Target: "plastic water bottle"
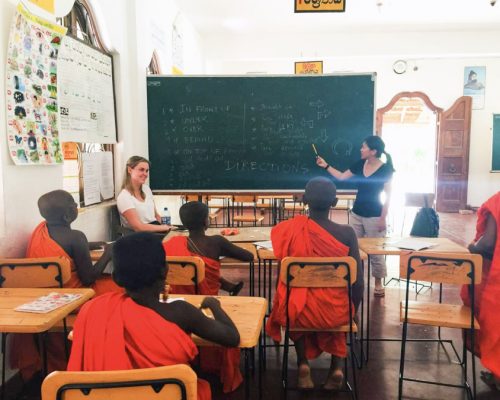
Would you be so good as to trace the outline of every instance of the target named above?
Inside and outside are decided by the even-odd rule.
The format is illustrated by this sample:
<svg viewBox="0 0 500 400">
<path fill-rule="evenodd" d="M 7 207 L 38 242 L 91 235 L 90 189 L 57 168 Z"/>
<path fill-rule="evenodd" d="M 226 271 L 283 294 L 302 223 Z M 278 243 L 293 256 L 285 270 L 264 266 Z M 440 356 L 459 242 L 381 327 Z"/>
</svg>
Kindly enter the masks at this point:
<svg viewBox="0 0 500 400">
<path fill-rule="evenodd" d="M 164 225 L 170 225 L 171 223 L 171 216 L 169 211 L 167 207 L 164 207 L 162 216 L 161 217 L 161 223 Z"/>
</svg>

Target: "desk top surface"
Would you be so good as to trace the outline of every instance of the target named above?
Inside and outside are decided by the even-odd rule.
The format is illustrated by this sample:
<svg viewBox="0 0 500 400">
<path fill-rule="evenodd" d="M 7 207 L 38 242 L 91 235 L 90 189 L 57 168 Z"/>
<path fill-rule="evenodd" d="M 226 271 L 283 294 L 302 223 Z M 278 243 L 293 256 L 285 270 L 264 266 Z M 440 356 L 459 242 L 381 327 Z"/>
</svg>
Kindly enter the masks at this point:
<svg viewBox="0 0 500 400">
<path fill-rule="evenodd" d="M 259 337 L 262 327 L 264 317 L 267 307 L 267 300 L 259 297 L 231 296 L 214 296 L 221 302 L 221 306 L 235 324 L 240 334 L 240 348 L 250 348 L 255 347 L 258 343 Z M 201 303 L 206 296 L 200 295 L 169 295 L 169 298 L 182 298 L 196 307 L 200 307 Z M 212 345 L 212 343 L 193 335 L 193 339 L 196 344 L 203 346 Z"/>
<path fill-rule="evenodd" d="M 396 237 L 387 237 L 383 238 L 359 238 L 358 241 L 360 249 L 369 255 L 399 255 L 406 251 L 411 251 L 392 246 L 389 243 L 408 238 Z M 468 253 L 468 249 L 458 244 L 447 238 L 437 238 L 415 237 L 411 237 L 412 240 L 433 243 L 432 247 L 424 249 L 421 251 L 443 252 Z"/>
<path fill-rule="evenodd" d="M 265 241 L 270 240 L 270 235 L 272 227 L 268 226 L 266 227 L 238 227 L 239 233 L 235 235 L 223 236 L 232 242 L 246 242 Z M 189 231 L 179 231 L 177 230 L 169 232 L 166 236 L 164 240 L 168 240 L 172 237 L 177 236 L 187 236 Z M 224 228 L 208 228 L 205 233 L 209 236 L 216 235 L 221 235 L 221 230 Z"/>
<path fill-rule="evenodd" d="M 54 325 L 94 296 L 95 292 L 91 289 L 87 288 L 70 289 L 64 288 L 6 288 L 0 290 L 0 332 L 15 333 L 38 333 L 47 331 Z M 61 307 L 47 313 L 35 313 L 15 311 L 14 309 L 23 304 L 33 301 L 42 296 L 47 295 L 52 292 L 76 294 L 83 295 L 78 299 Z"/>
</svg>

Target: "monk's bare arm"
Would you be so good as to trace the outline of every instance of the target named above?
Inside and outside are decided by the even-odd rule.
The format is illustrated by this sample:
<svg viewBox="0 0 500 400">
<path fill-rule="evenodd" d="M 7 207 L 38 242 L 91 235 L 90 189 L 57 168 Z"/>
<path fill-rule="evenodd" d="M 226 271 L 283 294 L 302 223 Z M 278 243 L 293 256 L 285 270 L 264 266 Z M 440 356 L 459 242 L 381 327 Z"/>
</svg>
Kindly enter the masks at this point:
<svg viewBox="0 0 500 400">
<path fill-rule="evenodd" d="M 364 289 L 364 271 L 363 264 L 360 257 L 359 248 L 357 238 L 353 229 L 349 227 L 348 241 L 349 251 L 349 256 L 354 258 L 356 260 L 357 266 L 356 282 L 354 284 L 352 288 L 352 299 L 355 309 L 357 310 L 362 298 Z"/>
<path fill-rule="evenodd" d="M 215 236 L 214 239 L 216 239 L 220 250 L 220 255 L 235 258 L 239 260 L 246 261 L 252 261 L 254 257 L 252 253 L 240 247 L 235 245 L 225 238 L 221 236 Z"/>
<path fill-rule="evenodd" d="M 82 232 L 75 230 L 71 231 L 71 232 L 71 239 L 72 257 L 74 261 L 78 276 L 84 286 L 89 286 L 95 282 L 101 275 L 106 266 L 111 259 L 112 253 L 112 245 L 106 245 L 103 254 L 99 260 L 93 265 L 90 257 L 89 244 L 86 237 Z"/>
<path fill-rule="evenodd" d="M 480 254 L 485 258 L 492 259 L 493 253 L 494 252 L 497 235 L 497 231 L 496 222 L 494 218 L 491 214 L 488 214 L 487 218 L 485 231 L 482 237 L 475 243 L 471 243 L 468 248 L 471 253 Z"/>
<path fill-rule="evenodd" d="M 177 324 L 186 332 L 190 334 L 193 333 L 200 337 L 221 345 L 229 347 L 238 347 L 240 340 L 239 334 L 233 322 L 222 309 L 218 300 L 211 297 L 206 297 L 202 304 L 202 308 L 209 308 L 213 315 L 214 319 L 205 316 L 201 310 L 184 301 L 177 301 L 169 304 L 162 314 L 166 319 Z"/>
</svg>

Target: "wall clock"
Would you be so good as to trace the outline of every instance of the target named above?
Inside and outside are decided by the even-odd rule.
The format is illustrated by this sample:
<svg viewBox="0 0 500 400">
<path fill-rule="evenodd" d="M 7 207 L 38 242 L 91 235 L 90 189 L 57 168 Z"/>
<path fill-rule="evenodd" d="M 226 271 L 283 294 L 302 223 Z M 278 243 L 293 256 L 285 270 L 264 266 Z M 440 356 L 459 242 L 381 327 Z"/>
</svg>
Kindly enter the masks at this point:
<svg viewBox="0 0 500 400">
<path fill-rule="evenodd" d="M 393 71 L 397 74 L 401 74 L 405 73 L 407 68 L 407 64 L 406 61 L 402 60 L 398 60 L 394 62 L 393 67 Z"/>
</svg>

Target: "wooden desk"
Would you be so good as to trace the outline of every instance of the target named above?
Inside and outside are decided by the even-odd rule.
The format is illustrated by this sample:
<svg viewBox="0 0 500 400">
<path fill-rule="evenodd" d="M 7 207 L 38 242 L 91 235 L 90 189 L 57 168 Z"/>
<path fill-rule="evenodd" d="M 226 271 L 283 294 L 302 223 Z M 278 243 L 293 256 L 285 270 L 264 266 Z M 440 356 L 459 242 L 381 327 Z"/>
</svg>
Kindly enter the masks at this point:
<svg viewBox="0 0 500 400">
<path fill-rule="evenodd" d="M 239 347 L 244 351 L 245 371 L 245 398 L 248 399 L 250 393 L 249 370 L 249 351 L 254 348 L 259 344 L 259 360 L 261 360 L 262 354 L 262 349 L 260 345 L 260 336 L 263 326 L 264 317 L 267 306 L 267 299 L 255 297 L 231 296 L 215 296 L 221 303 L 222 307 L 234 323 L 240 335 L 240 342 Z M 194 295 L 170 295 L 171 298 L 183 298 L 196 307 L 200 307 L 201 303 L 206 296 Z M 209 346 L 214 344 L 210 342 L 193 335 L 193 341 L 199 346 Z M 259 367 L 259 399 L 261 396 L 261 378 L 262 368 Z"/>
<path fill-rule="evenodd" d="M 240 233 L 236 235 L 223 236 L 232 242 L 246 242 L 265 241 L 270 240 L 270 234 L 272 227 L 240 227 L 236 229 L 238 229 Z M 164 240 L 167 241 L 172 237 L 177 236 L 186 236 L 190 233 L 186 230 L 184 231 L 171 231 L 166 235 Z M 221 235 L 221 228 L 208 228 L 206 231 L 206 235 Z"/>
<path fill-rule="evenodd" d="M 387 237 L 385 238 L 359 238 L 358 241 L 360 250 L 364 251 L 368 255 L 367 280 L 367 284 L 366 319 L 366 340 L 364 337 L 364 298 L 362 302 L 361 317 L 361 330 L 362 352 L 363 354 L 363 342 L 366 342 L 366 355 L 361 355 L 367 362 L 369 358 L 369 345 L 370 341 L 381 341 L 388 340 L 392 341 L 396 339 L 384 339 L 380 338 L 374 339 L 370 338 L 370 284 L 371 280 L 370 273 L 370 256 L 377 255 L 400 255 L 405 252 L 411 252 L 411 250 L 407 250 L 392 246 L 389 244 L 409 237 L 404 238 L 400 237 Z M 437 252 L 468 253 L 468 249 L 455 243 L 447 238 L 437 238 L 411 237 L 412 240 L 421 240 L 421 241 L 434 244 L 434 246 L 420 251 Z"/>
<path fill-rule="evenodd" d="M 395 237 L 390 237 L 386 238 L 358 238 L 359 248 L 370 256 L 371 255 L 400 255 L 401 253 L 411 251 L 398 248 L 389 244 L 403 239 L 407 239 L 409 238 Z M 459 245 L 447 238 L 420 238 L 412 237 L 411 239 L 416 241 L 429 242 L 436 245 L 421 251 L 446 252 L 468 253 L 468 249 L 460 245 Z"/>
<path fill-rule="evenodd" d="M 7 289 L 0 289 L 0 333 L 39 333 L 47 331 L 57 323 L 94 296 L 95 292 L 91 289 L 87 288 L 72 289 L 60 288 L 45 288 L 41 289 L 35 288 L 11 288 Z M 57 309 L 47 313 L 32 313 L 16 311 L 14 309 L 21 305 L 32 301 L 51 292 L 78 294 L 83 295 L 78 299 Z"/>
<path fill-rule="evenodd" d="M 263 321 L 267 304 L 267 300 L 259 297 L 233 296 L 214 296 L 221 302 L 221 306 L 235 324 L 240 334 L 240 348 L 252 348 L 258 345 L 260 333 L 262 329 Z M 196 307 L 200 307 L 201 303 L 206 296 L 202 295 L 169 295 L 169 298 L 183 298 Z M 194 342 L 200 346 L 213 346 L 215 344 L 193 335 Z"/>
</svg>

